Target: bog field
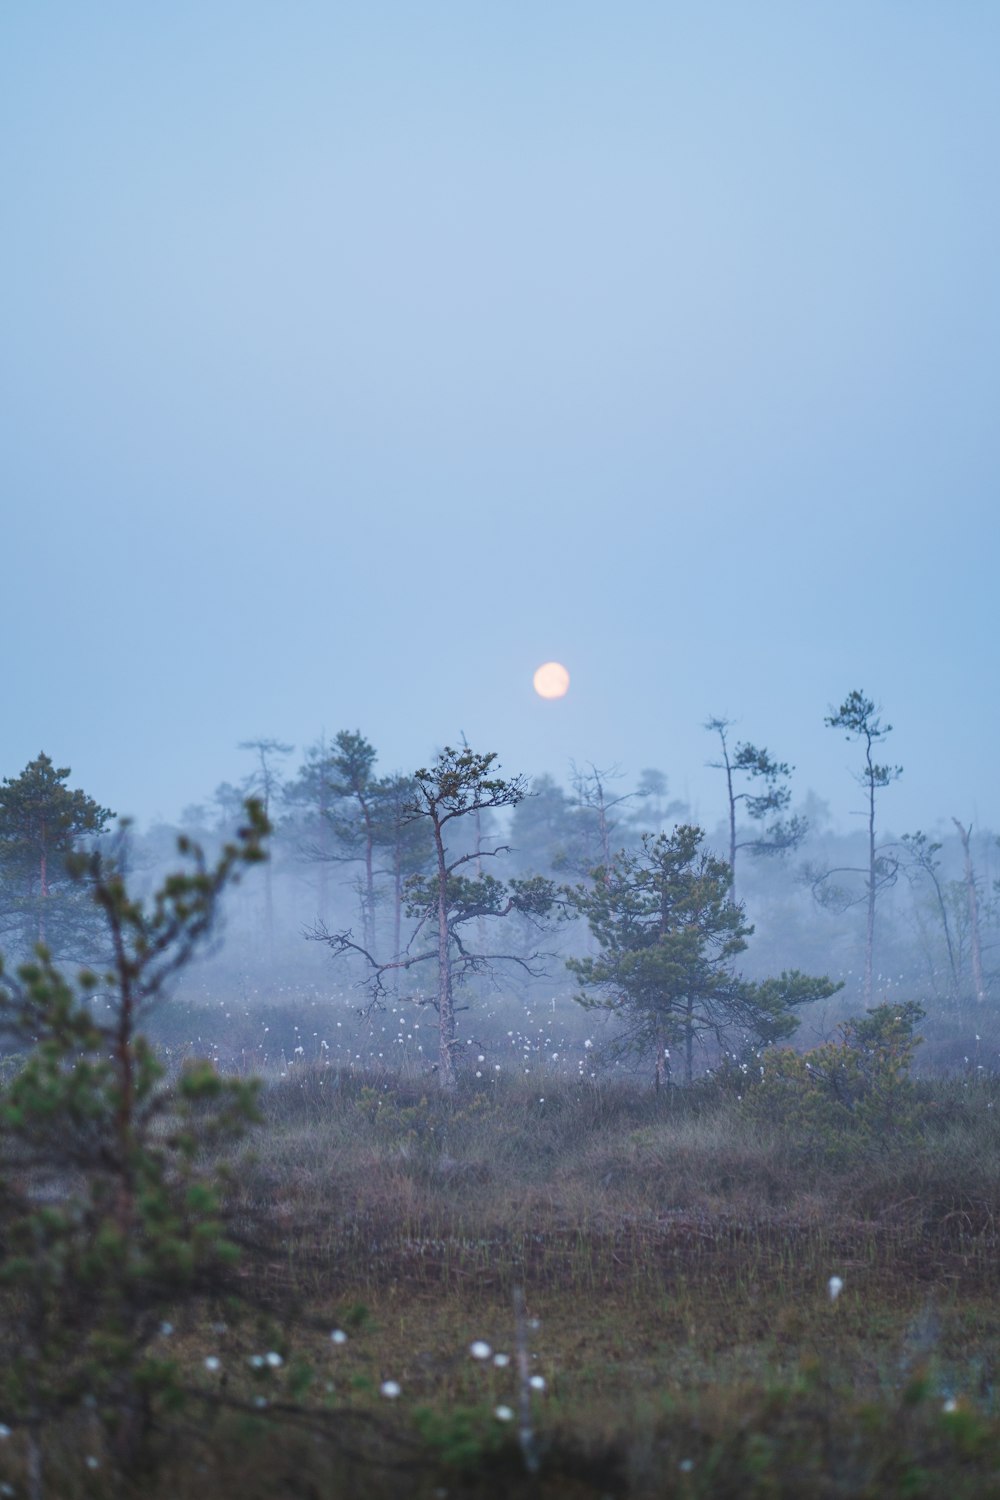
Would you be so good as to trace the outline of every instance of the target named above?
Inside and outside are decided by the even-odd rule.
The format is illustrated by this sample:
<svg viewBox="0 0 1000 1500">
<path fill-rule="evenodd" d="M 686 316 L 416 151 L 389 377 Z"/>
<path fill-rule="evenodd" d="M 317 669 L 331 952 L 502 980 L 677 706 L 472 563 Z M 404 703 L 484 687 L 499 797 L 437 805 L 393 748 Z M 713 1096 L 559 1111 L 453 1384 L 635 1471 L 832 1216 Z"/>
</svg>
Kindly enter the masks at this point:
<svg viewBox="0 0 1000 1500">
<path fill-rule="evenodd" d="M 45 1494 L 219 1497 L 581 1497 L 978 1497 L 1000 1492 L 998 1213 L 1000 1206 L 1000 1086 L 981 1070 L 944 1078 L 911 1077 L 912 1038 L 890 1028 L 879 1046 L 829 1048 L 819 1086 L 792 1068 L 757 1077 L 724 1068 L 692 1086 L 661 1089 L 596 1070 L 465 1067 L 454 1090 L 441 1091 L 432 1073 L 291 1059 L 272 1068 L 257 1100 L 258 1123 L 223 1150 L 226 1228 L 237 1250 L 235 1288 L 186 1296 L 150 1336 L 147 1359 L 171 1367 L 169 1385 L 152 1385 L 141 1449 L 119 1464 L 113 1429 L 83 1402 L 45 1425 Z M 0 1449 L 5 1495 L 30 1493 L 30 1442 L 14 1431 Z"/>
</svg>

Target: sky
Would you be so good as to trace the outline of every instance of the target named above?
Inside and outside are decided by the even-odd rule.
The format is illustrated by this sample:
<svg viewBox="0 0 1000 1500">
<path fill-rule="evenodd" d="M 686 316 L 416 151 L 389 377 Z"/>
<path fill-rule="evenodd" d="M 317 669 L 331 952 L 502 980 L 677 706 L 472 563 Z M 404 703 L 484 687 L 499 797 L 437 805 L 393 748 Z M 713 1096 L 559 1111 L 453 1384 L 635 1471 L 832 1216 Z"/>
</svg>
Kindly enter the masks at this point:
<svg viewBox="0 0 1000 1500">
<path fill-rule="evenodd" d="M 343 728 L 360 729 L 377 748 L 382 772 L 423 766 L 446 743 L 497 751 L 506 771 L 567 777 L 569 764 L 661 769 L 707 824 L 723 812 L 707 717 L 795 765 L 795 792 L 816 791 L 845 829 L 858 806 L 858 751 L 823 722 L 853 688 L 875 698 L 894 727 L 884 757 L 905 767 L 883 814 L 897 833 L 957 816 L 999 829 L 996 587 L 1000 464 L 1000 8 L 990 0 L 790 3 L 386 0 L 176 0 L 169 6 L 39 0 L 0 12 L 0 469 L 2 488 L 0 775 L 14 776 L 42 749 L 99 801 L 143 821 L 170 819 L 252 768 L 240 741 L 271 736 L 304 747 Z M 535 667 L 554 657 L 571 671 L 568 696 L 545 703 L 531 689 Z"/>
</svg>

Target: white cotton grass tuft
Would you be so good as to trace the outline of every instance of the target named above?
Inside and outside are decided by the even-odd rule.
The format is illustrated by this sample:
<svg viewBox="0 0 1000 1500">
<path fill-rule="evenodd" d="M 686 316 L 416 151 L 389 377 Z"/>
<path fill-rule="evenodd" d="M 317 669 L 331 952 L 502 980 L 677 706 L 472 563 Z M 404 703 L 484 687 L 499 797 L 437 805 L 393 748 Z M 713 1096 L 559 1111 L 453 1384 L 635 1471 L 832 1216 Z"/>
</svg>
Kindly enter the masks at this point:
<svg viewBox="0 0 1000 1500">
<path fill-rule="evenodd" d="M 959 1404 L 957 1398 L 951 1396 L 944 1401 L 942 1409 L 945 1413 L 954 1413 L 958 1410 Z"/>
<path fill-rule="evenodd" d="M 482 1361 L 490 1358 L 493 1352 L 490 1344 L 483 1340 L 474 1340 L 469 1347 L 469 1352 L 472 1358 Z"/>
<path fill-rule="evenodd" d="M 218 1372 L 221 1367 L 221 1361 L 217 1356 L 211 1355 L 204 1358 L 204 1367 L 208 1372 L 213 1373 Z"/>
<path fill-rule="evenodd" d="M 330 1335 L 331 1342 L 338 1346 L 348 1343 L 348 1335 L 342 1329 L 338 1328 L 332 1331 Z"/>
<path fill-rule="evenodd" d="M 12 1429 L 5 1423 L 0 1423 L 0 1441 L 5 1441 L 11 1437 L 12 1433 Z"/>
<path fill-rule="evenodd" d="M 546 1379 L 542 1376 L 537 1374 L 531 1376 L 528 1383 L 533 1390 L 540 1392 L 546 1390 Z"/>
<path fill-rule="evenodd" d="M 275 1369 L 281 1367 L 284 1361 L 282 1356 L 277 1351 L 269 1351 L 264 1357 L 266 1364 L 270 1367 Z"/>
<path fill-rule="evenodd" d="M 497 1420 L 504 1422 L 512 1421 L 514 1417 L 514 1413 L 511 1407 L 502 1403 L 494 1409 L 494 1415 Z"/>
<path fill-rule="evenodd" d="M 505 1353 L 499 1352 L 493 1355 L 493 1363 L 496 1368 L 506 1368 L 510 1362 L 510 1356 Z"/>
<path fill-rule="evenodd" d="M 844 1284 L 843 1279 L 836 1275 L 832 1275 L 829 1279 L 827 1286 L 828 1295 L 831 1302 L 835 1302 L 838 1298 L 843 1290 Z"/>
<path fill-rule="evenodd" d="M 380 1387 L 380 1392 L 383 1397 L 390 1400 L 396 1399 L 401 1395 L 402 1391 L 401 1385 L 396 1381 L 392 1379 L 388 1379 L 383 1381 Z"/>
</svg>

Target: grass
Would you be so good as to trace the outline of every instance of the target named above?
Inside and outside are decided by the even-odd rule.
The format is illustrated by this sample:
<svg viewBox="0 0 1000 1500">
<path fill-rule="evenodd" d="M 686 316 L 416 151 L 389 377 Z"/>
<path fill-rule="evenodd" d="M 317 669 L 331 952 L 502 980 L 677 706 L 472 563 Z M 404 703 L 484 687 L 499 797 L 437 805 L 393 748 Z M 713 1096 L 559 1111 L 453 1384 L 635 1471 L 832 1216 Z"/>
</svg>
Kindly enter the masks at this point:
<svg viewBox="0 0 1000 1500">
<path fill-rule="evenodd" d="M 163 1413 L 144 1496 L 404 1496 L 647 1497 L 976 1496 L 1000 1492 L 1000 1308 L 996 1296 L 1000 1176 L 1000 1126 L 993 1082 L 919 1081 L 918 1129 L 826 1153 L 723 1087 L 707 1085 L 657 1095 L 627 1083 L 540 1075 L 462 1080 L 454 1094 L 440 1095 L 431 1080 L 300 1065 L 265 1088 L 264 1121 L 234 1164 L 230 1211 L 247 1244 L 245 1281 L 262 1314 L 239 1321 L 229 1309 L 193 1308 L 166 1340 L 198 1395 L 180 1414 Z M 494 1412 L 519 1405 L 513 1297 L 521 1287 L 528 1307 L 528 1368 L 546 1382 L 531 1398 L 541 1469 L 528 1473 L 516 1428 Z M 64 1496 L 107 1493 L 103 1469 L 85 1469 L 86 1431 L 70 1427 L 52 1437 L 51 1467 Z M 0 1450 L 0 1480 L 22 1493 L 22 1456 L 13 1440 Z M 474 1338 L 512 1359 L 502 1366 L 469 1355 Z M 827 1290 L 834 1273 L 845 1285 L 835 1302 Z M 386 1379 L 402 1388 L 396 1399 L 381 1394 Z M 251 1364 L 273 1351 L 281 1365 Z"/>
</svg>

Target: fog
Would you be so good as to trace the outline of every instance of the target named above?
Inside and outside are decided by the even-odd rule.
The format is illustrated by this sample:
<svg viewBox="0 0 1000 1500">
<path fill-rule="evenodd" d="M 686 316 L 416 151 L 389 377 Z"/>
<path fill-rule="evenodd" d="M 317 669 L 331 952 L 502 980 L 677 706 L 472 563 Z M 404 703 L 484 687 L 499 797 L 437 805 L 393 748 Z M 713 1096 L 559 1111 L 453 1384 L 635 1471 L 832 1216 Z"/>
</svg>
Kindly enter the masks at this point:
<svg viewBox="0 0 1000 1500">
<path fill-rule="evenodd" d="M 906 772 L 886 808 L 887 823 L 910 829 L 951 816 L 1000 827 L 993 759 L 998 730 L 993 674 L 998 285 L 996 11 L 846 4 L 820 14 L 793 5 L 601 8 L 300 5 L 292 18 L 263 5 L 93 15 L 56 0 L 0 20 L 0 160 L 7 222 L 0 256 L 4 309 L 0 412 L 5 468 L 4 704 L 0 765 L 11 776 L 44 748 L 101 801 L 149 825 L 245 774 L 241 740 L 279 735 L 302 748 L 345 725 L 363 727 L 390 768 L 418 765 L 463 733 L 519 773 L 565 775 L 569 759 L 664 769 L 701 823 L 719 816 L 701 723 L 721 713 L 793 765 L 846 833 L 854 805 L 848 753 L 822 719 L 856 685 L 884 703 Z M 544 705 L 530 690 L 534 667 L 553 656 L 573 675 L 567 699 Z"/>
<path fill-rule="evenodd" d="M 212 859 L 240 825 L 242 797 L 266 795 L 273 827 L 268 865 L 251 871 L 227 899 L 222 931 L 209 953 L 187 971 L 153 1021 L 154 1032 L 175 1059 L 208 1052 L 222 1067 L 280 1077 L 315 1064 L 401 1077 L 431 1077 L 438 1066 L 437 961 L 389 970 L 381 989 L 373 989 L 373 961 L 388 963 L 435 950 L 426 926 L 407 913 L 407 878 L 433 871 L 433 854 L 403 804 L 398 934 L 393 844 L 383 813 L 373 844 L 371 896 L 366 881 L 365 827 L 359 798 L 342 791 L 334 741 L 315 746 L 303 760 L 287 746 L 247 752 L 247 775 L 186 809 L 178 825 L 129 828 L 124 852 L 114 834 L 105 840 L 125 866 L 132 890 L 148 896 L 179 860 L 177 835 L 194 836 Z M 799 969 L 842 986 L 835 995 L 798 1007 L 795 1046 L 813 1047 L 834 1038 L 842 1021 L 870 1003 L 916 1000 L 926 1009 L 921 1068 L 959 1074 L 1000 1067 L 1000 1030 L 994 1020 L 1000 928 L 998 838 L 987 826 L 970 829 L 969 852 L 976 894 L 982 993 L 978 991 L 962 830 L 941 818 L 927 819 L 924 837 L 891 819 L 896 782 L 875 791 L 877 888 L 872 994 L 864 992 L 868 828 L 837 829 L 824 799 L 812 789 L 800 795 L 791 771 L 771 783 L 789 796 L 784 823 L 747 817 L 745 801 L 737 801 L 735 893 L 751 931 L 734 967 L 751 980 Z M 694 812 L 664 772 L 648 768 L 638 776 L 577 761 L 563 773 L 524 781 L 524 796 L 514 808 L 456 819 L 447 836 L 448 853 L 501 880 L 538 875 L 553 881 L 561 920 L 472 921 L 462 930 L 465 948 L 487 958 L 466 975 L 456 968 L 457 1066 L 472 1077 L 529 1072 L 574 1077 L 606 1076 L 608 1069 L 644 1079 L 650 1074 L 649 1050 L 623 1048 L 620 1016 L 576 1003 L 583 993 L 566 961 L 598 951 L 573 895 L 600 884 L 602 862 L 694 819 Z M 725 1060 L 759 1055 L 760 1038 L 736 1024 L 699 1040 L 694 1063 L 699 1074 Z M 729 820 L 717 817 L 704 825 L 702 849 L 725 863 L 729 860 Z M 365 795 L 372 807 L 387 779 L 375 749 L 351 731 L 340 738 L 371 753 Z M 795 829 L 788 849 L 768 851 L 780 829 Z M 733 793 L 762 784 L 736 772 Z M 725 771 L 716 767 L 717 797 L 726 800 Z M 351 950 L 338 953 L 331 937 L 347 933 Z"/>
<path fill-rule="evenodd" d="M 710 717 L 789 768 L 789 806 L 808 830 L 785 856 L 738 855 L 737 894 L 756 930 L 740 962 L 749 975 L 794 966 L 844 982 L 812 1030 L 861 994 L 866 808 L 859 747 L 826 723 L 851 690 L 868 693 L 893 733 L 877 748 L 904 772 L 878 793 L 880 884 L 873 962 L 878 996 L 911 993 L 953 1010 L 972 984 L 958 818 L 970 835 L 987 982 L 992 986 L 998 713 L 993 677 L 999 212 L 988 184 L 1000 142 L 995 13 L 875 4 L 806 15 L 797 7 L 507 7 L 502 14 L 437 3 L 414 12 L 307 3 L 290 19 L 262 5 L 87 17 L 59 2 L 0 21 L 1 164 L 8 224 L 0 254 L 5 303 L 0 406 L 6 478 L 2 775 L 13 779 L 42 749 L 100 804 L 131 820 L 136 876 L 150 888 L 182 829 L 217 847 L 246 792 L 261 790 L 252 742 L 276 739 L 273 859 L 232 905 L 226 943 L 200 981 L 220 1005 L 304 985 L 358 1007 L 358 965 L 304 934 L 358 929 L 357 864 L 331 853 L 286 791 L 314 745 L 358 728 L 377 750 L 379 774 L 409 773 L 463 739 L 548 795 L 561 831 L 534 826 L 527 804 L 495 829 L 513 848 L 509 869 L 571 883 L 589 875 L 562 847 L 588 775 L 607 786 L 611 847 L 686 821 L 705 829 L 705 848 L 728 858 L 727 802 Z M 526 1006 L 573 990 L 564 958 L 588 951 L 581 922 L 553 937 L 545 978 L 502 973 L 495 992 Z M 550 658 L 569 668 L 567 696 L 543 702 L 531 674 Z M 921 830 L 941 847 L 933 876 L 900 840 Z M 384 875 L 372 918 L 381 955 L 392 936 Z M 640 797 L 645 768 L 655 768 L 667 791 Z"/>
</svg>

